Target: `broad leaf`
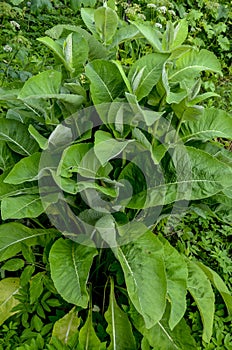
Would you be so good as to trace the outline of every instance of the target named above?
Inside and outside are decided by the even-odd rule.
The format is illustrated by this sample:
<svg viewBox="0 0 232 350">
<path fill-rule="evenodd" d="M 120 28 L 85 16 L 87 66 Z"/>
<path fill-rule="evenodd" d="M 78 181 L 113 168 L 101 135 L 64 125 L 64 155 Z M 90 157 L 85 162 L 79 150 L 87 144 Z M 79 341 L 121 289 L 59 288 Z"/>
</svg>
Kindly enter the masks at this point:
<svg viewBox="0 0 232 350">
<path fill-rule="evenodd" d="M 39 147 L 38 147 L 37 143 L 33 140 L 28 131 L 26 126 L 16 120 L 0 118 L 0 141 L 6 141 L 8 145 L 13 151 L 22 155 L 26 155 L 27 156 L 32 154 L 37 151 Z"/>
<path fill-rule="evenodd" d="M 145 325 L 140 315 L 132 308 L 131 313 L 132 318 L 135 326 L 144 337 L 143 343 L 147 343 L 148 349 L 150 350 L 150 345 L 153 349 L 160 350 L 195 350 L 197 347 L 196 343 L 193 337 L 191 336 L 190 329 L 183 318 L 172 331 L 169 327 L 168 322 L 170 318 L 170 307 L 168 303 L 166 310 L 162 318 L 156 325 L 149 329 L 145 328 Z"/>
<path fill-rule="evenodd" d="M 2 199 L 10 196 L 14 196 L 26 194 L 34 194 L 32 193 L 38 194 L 39 191 L 38 186 L 33 183 L 29 182 L 30 183 L 24 183 L 17 185 L 8 184 L 4 182 L 5 179 L 7 175 L 7 172 L 0 175 L 0 200 L 2 200 Z"/>
<path fill-rule="evenodd" d="M 114 293 L 114 284 L 112 279 L 111 281 L 110 301 L 108 309 L 105 313 L 105 318 L 108 324 L 106 331 L 110 335 L 111 341 L 110 346 L 109 344 L 108 350 L 125 350 L 123 349 L 131 350 L 135 350 L 136 346 L 135 339 L 132 330 L 131 324 L 126 313 L 119 307 L 116 301 Z"/>
<path fill-rule="evenodd" d="M 96 29 L 104 43 L 106 44 L 110 42 L 110 41 L 114 35 L 117 29 L 118 21 L 118 17 L 115 11 L 108 7 L 98 7 L 95 11 L 94 13 L 94 17 Z"/>
<path fill-rule="evenodd" d="M 216 138 L 221 138 L 232 139 L 232 119 L 231 115 L 224 111 L 217 109 L 212 108 L 208 109 L 204 109 L 203 115 L 197 120 L 187 122 L 182 124 L 181 129 L 183 136 L 181 136 L 182 140 L 186 142 L 190 140 L 200 140 L 205 141 L 210 140 Z"/>
<path fill-rule="evenodd" d="M 22 244 L 31 245 L 39 244 L 38 243 L 39 238 L 47 235 L 52 236 L 58 232 L 54 229 L 31 229 L 19 223 L 13 222 L 0 225 L 0 261 L 4 261 L 14 256 L 20 252 L 22 248 Z"/>
<path fill-rule="evenodd" d="M 119 141 L 115 140 L 110 133 L 103 131 L 100 130 L 95 133 L 95 138 L 94 151 L 101 164 L 104 165 L 111 159 L 112 159 L 118 156 L 127 147 L 129 143 L 133 142 L 133 140 Z"/>
<path fill-rule="evenodd" d="M 38 98 L 42 98 L 46 97 L 48 98 L 52 97 L 57 94 L 59 94 L 59 90 L 60 88 L 62 75 L 61 72 L 60 72 L 53 70 L 47 70 L 34 76 L 27 80 L 20 92 L 18 96 L 19 99 L 24 99 L 36 97 Z"/>
<path fill-rule="evenodd" d="M 216 57 L 213 53 L 207 50 L 203 49 L 199 52 L 194 49 L 188 52 L 187 52 L 180 57 L 175 63 L 175 68 L 169 72 L 169 80 L 173 82 L 180 82 L 184 80 L 188 81 L 190 78 L 192 79 L 197 77 L 201 71 L 208 71 L 212 72 L 221 73 L 221 68 L 220 63 Z"/>
<path fill-rule="evenodd" d="M 151 25 L 147 25 L 142 23 L 137 23 L 132 21 L 131 23 L 136 27 L 147 40 L 153 47 L 155 51 L 159 52 L 162 50 L 162 46 L 160 41 L 161 35 L 161 33 L 153 27 Z"/>
<path fill-rule="evenodd" d="M 1 325 L 11 316 L 16 313 L 11 311 L 18 303 L 19 305 L 19 300 L 15 299 L 14 295 L 18 293 L 19 292 L 20 284 L 20 279 L 18 278 L 13 278 L 9 277 L 11 278 L 6 278 L 1 280 L 0 283 L 0 325 Z"/>
<path fill-rule="evenodd" d="M 175 161 L 176 168 L 172 168 L 171 173 L 176 175 L 176 177 L 170 179 L 167 183 L 148 188 L 147 190 L 134 195 L 129 203 L 125 199 L 126 207 L 131 208 L 138 209 L 167 204 L 171 203 L 178 200 L 196 200 L 209 197 L 219 192 L 225 188 L 231 185 L 232 170 L 230 166 L 224 163 L 219 161 L 212 156 L 201 150 L 187 146 L 185 147 L 176 148 L 176 151 L 173 156 L 173 160 Z"/>
<path fill-rule="evenodd" d="M 177 324 L 178 324 L 183 317 L 186 310 L 187 281 L 188 273 L 187 265 L 183 257 L 179 254 L 177 250 L 171 246 L 169 242 L 160 236 L 161 242 L 163 243 L 164 251 L 164 258 L 166 270 L 167 282 L 167 297 L 170 302 L 170 313 L 169 326 L 172 331 Z"/>
<path fill-rule="evenodd" d="M 158 82 L 161 76 L 163 66 L 165 62 L 168 58 L 170 54 L 162 53 L 152 53 L 154 54 L 149 54 L 137 60 L 132 66 L 129 72 L 128 77 L 131 83 L 134 93 L 137 97 L 138 101 L 139 101 L 144 97 L 148 95 L 152 89 Z"/>
<path fill-rule="evenodd" d="M 86 308 L 88 304 L 89 297 L 86 289 L 86 285 L 93 259 L 97 254 L 97 251 L 90 242 L 83 242 L 83 244 L 78 244 L 70 240 L 66 240 L 61 238 L 53 244 L 50 253 L 49 258 L 51 270 L 51 275 L 55 286 L 60 295 L 67 301 L 70 303 Z M 89 246 L 85 245 L 89 243 Z"/>
<path fill-rule="evenodd" d="M 46 45 L 49 49 L 53 51 L 53 52 L 59 59 L 64 65 L 68 70 L 69 68 L 67 62 L 66 62 L 62 48 L 62 46 L 57 42 L 50 38 L 46 36 L 46 37 L 37 38 L 38 41 Z"/>
<path fill-rule="evenodd" d="M 118 69 L 115 64 L 109 61 L 103 60 L 96 60 L 86 66 L 86 74 L 89 79 L 91 83 L 90 87 L 91 95 L 93 101 L 95 105 L 108 102 L 112 102 L 115 99 L 121 95 L 124 90 L 124 82 Z"/>
<path fill-rule="evenodd" d="M 75 76 L 82 72 L 84 68 L 84 65 L 88 58 L 88 50 L 89 50 L 87 41 L 83 37 L 81 34 L 77 33 L 72 33 L 70 34 L 69 34 L 65 41 L 63 45 L 63 48 L 65 60 L 70 68 L 70 70 L 72 74 L 72 76 Z"/>
<path fill-rule="evenodd" d="M 198 261 L 198 265 L 203 271 L 209 279 L 210 281 L 213 285 L 218 291 L 221 295 L 225 303 L 229 314 L 232 315 L 232 298 L 231 294 L 226 285 L 218 274 L 210 268 L 199 262 Z"/>
<path fill-rule="evenodd" d="M 215 300 L 215 296 L 208 278 L 207 278 L 205 274 L 202 270 L 198 265 L 198 264 L 192 261 L 188 261 L 188 277 L 187 286 L 188 290 L 192 296 L 195 301 L 200 312 L 203 325 L 203 340 L 208 343 L 211 339 L 213 328 L 213 324 L 215 308 L 214 302 Z"/>
<path fill-rule="evenodd" d="M 94 33 L 96 37 L 96 28 L 95 24 L 94 15 L 95 10 L 92 8 L 81 8 L 81 17 L 86 26 L 93 35 Z"/>
<path fill-rule="evenodd" d="M 84 325 L 81 329 L 79 335 L 79 343 L 78 350 L 100 350 L 101 348 L 101 342 L 97 336 L 92 323 L 92 309 L 90 308 L 89 310 L 87 319 Z"/>
<path fill-rule="evenodd" d="M 12 167 L 13 166 L 15 162 L 12 152 L 5 141 L 0 141 L 0 170 L 5 171 Z"/>
<path fill-rule="evenodd" d="M 74 307 L 63 317 L 57 321 L 55 322 L 52 333 L 52 337 L 56 337 L 57 338 L 64 344 L 69 344 L 69 343 L 72 339 L 74 337 L 77 335 L 77 330 L 80 324 L 80 319 L 77 314 L 76 307 Z M 51 341 L 52 343 L 52 338 Z"/>
<path fill-rule="evenodd" d="M 78 168 L 80 164 L 82 159 L 86 154 L 93 146 L 91 143 L 86 143 L 82 144 L 77 144 L 70 146 L 65 149 L 63 153 L 57 170 L 57 174 L 62 176 L 65 177 L 72 177 L 73 173 L 78 172 Z"/>
<path fill-rule="evenodd" d="M 40 196 L 36 194 L 26 194 L 26 195 L 11 197 L 7 197 L 2 199 L 1 210 L 2 219 L 5 220 L 10 219 L 33 218 L 37 217 L 44 212 L 44 208 L 41 201 Z"/>
<path fill-rule="evenodd" d="M 16 164 L 7 176 L 4 181 L 6 183 L 15 184 L 19 184 L 23 183 L 27 181 L 32 181 L 37 180 L 38 176 L 39 167 L 40 153 L 37 152 L 32 155 L 28 157 L 22 159 L 17 163 Z"/>
<path fill-rule="evenodd" d="M 165 273 L 165 268 L 163 258 L 163 249 L 162 245 L 156 236 L 149 231 L 131 243 L 114 250 L 116 256 L 120 263 L 124 273 L 128 294 L 130 299 L 137 310 L 143 317 L 147 328 L 154 326 L 162 317 L 165 309 L 166 301 L 167 283 Z"/>
</svg>

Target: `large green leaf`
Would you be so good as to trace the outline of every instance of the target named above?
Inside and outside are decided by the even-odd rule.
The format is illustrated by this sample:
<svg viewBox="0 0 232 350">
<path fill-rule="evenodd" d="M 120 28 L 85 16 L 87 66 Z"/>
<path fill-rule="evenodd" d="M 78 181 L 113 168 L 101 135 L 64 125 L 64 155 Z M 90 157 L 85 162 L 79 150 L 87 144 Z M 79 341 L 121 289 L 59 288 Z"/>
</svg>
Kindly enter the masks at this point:
<svg viewBox="0 0 232 350">
<path fill-rule="evenodd" d="M 15 161 L 12 152 L 5 141 L 0 141 L 0 170 L 5 171 L 12 167 L 13 164 L 14 166 Z"/>
<path fill-rule="evenodd" d="M 34 245 L 38 243 L 38 239 L 47 235 L 51 236 L 58 233 L 55 229 L 31 229 L 19 223 L 13 222 L 0 225 L 0 261 L 6 260 L 14 256 L 20 252 L 22 248 L 22 244 Z"/>
<path fill-rule="evenodd" d="M 183 123 L 182 122 L 181 131 L 183 135 L 181 137 L 184 142 L 191 140 L 199 140 L 206 141 L 215 138 L 221 138 L 232 139 L 232 118 L 230 114 L 225 111 L 213 108 L 205 109 L 204 108 L 204 112 L 198 120 L 190 121 Z"/>
<path fill-rule="evenodd" d="M 141 23 L 137 23 L 132 21 L 132 23 L 141 33 L 153 47 L 155 51 L 160 52 L 162 49 L 161 40 L 160 42 L 161 34 L 154 26 L 153 26 Z"/>
<path fill-rule="evenodd" d="M 107 56 L 107 52 L 105 47 L 92 35 L 86 30 L 78 26 L 70 25 L 57 25 L 52 28 L 46 31 L 45 33 L 54 39 L 58 39 L 66 34 L 65 36 L 66 38 L 68 32 L 69 33 L 76 32 L 80 34 L 87 40 L 89 48 L 89 60 L 91 61 L 97 59 L 104 58 Z"/>
<path fill-rule="evenodd" d="M 103 60 L 96 60 L 86 65 L 86 74 L 89 79 L 91 83 L 90 87 L 91 95 L 93 101 L 95 105 L 103 103 L 111 102 L 115 99 L 121 95 L 124 89 L 124 82 L 118 69 L 115 64 L 109 61 Z"/>
<path fill-rule="evenodd" d="M 73 172 L 78 172 L 78 168 L 80 164 L 82 159 L 85 155 L 93 146 L 91 143 L 86 143 L 82 144 L 75 144 L 70 146 L 65 149 L 63 153 L 57 170 L 57 174 L 62 176 L 65 177 L 72 177 Z"/>
<path fill-rule="evenodd" d="M 199 262 L 198 261 L 198 265 L 203 271 L 209 279 L 210 281 L 218 291 L 221 295 L 225 303 L 229 314 L 232 315 L 232 296 L 226 285 L 218 274 L 210 268 Z"/>
<path fill-rule="evenodd" d="M 22 159 L 17 163 L 6 177 L 4 181 L 6 183 L 15 184 L 19 184 L 23 183 L 27 181 L 32 181 L 37 180 L 38 176 L 39 166 L 40 157 L 40 153 L 37 152 L 32 155 L 28 157 Z"/>
<path fill-rule="evenodd" d="M 115 254 L 121 265 L 123 270 L 127 287 L 127 291 L 130 299 L 137 310 L 143 316 L 147 329 L 155 325 L 162 317 L 165 309 L 166 301 L 167 284 L 163 256 L 163 247 L 159 240 L 152 232 L 148 231 L 131 243 L 114 250 Z"/>
<path fill-rule="evenodd" d="M 72 76 L 76 76 L 77 74 L 82 72 L 84 65 L 88 58 L 88 50 L 89 52 L 88 44 L 86 40 L 81 34 L 77 33 L 70 33 L 66 39 L 63 45 L 63 48 L 65 60 L 70 68 L 70 72 L 71 70 Z"/>
<path fill-rule="evenodd" d="M 215 296 L 208 278 L 207 278 L 205 274 L 202 270 L 198 265 L 198 264 L 192 261 L 188 261 L 188 276 L 187 287 L 189 291 L 194 299 L 200 312 L 203 325 L 203 340 L 208 343 L 211 339 L 213 328 L 213 324 L 215 308 L 214 302 L 215 300 Z"/>
<path fill-rule="evenodd" d="M 87 319 L 84 325 L 81 329 L 79 335 L 79 343 L 78 350 L 98 350 L 103 349 L 106 347 L 101 347 L 101 343 L 98 337 L 97 336 L 92 323 L 92 309 L 90 308 L 89 310 Z"/>
<path fill-rule="evenodd" d="M 144 337 L 143 343 L 147 343 L 147 349 L 151 350 L 150 349 L 150 345 L 153 349 L 160 350 L 195 350 L 197 347 L 196 343 L 194 339 L 191 335 L 190 329 L 183 318 L 172 331 L 170 328 L 168 323 L 170 318 L 170 307 L 168 303 L 166 310 L 162 318 L 156 325 L 149 329 L 146 328 L 143 320 L 141 316 L 132 308 L 130 313 L 135 326 Z"/>
<path fill-rule="evenodd" d="M 47 70 L 32 77 L 27 80 L 20 92 L 17 98 L 24 99 L 36 97 L 39 98 L 45 98 L 43 97 L 51 98 L 55 95 L 59 94 L 59 91 L 61 83 L 62 76 L 61 72 L 60 72 L 53 70 Z"/>
<path fill-rule="evenodd" d="M 0 324 L 1 326 L 4 322 L 6 320 L 11 316 L 16 313 L 11 311 L 18 303 L 19 305 L 19 300 L 15 299 L 14 295 L 18 293 L 19 292 L 20 284 L 20 280 L 19 278 L 15 278 L 9 277 L 11 278 L 6 278 L 1 280 L 0 283 Z"/>
<path fill-rule="evenodd" d="M 207 71 L 221 73 L 221 68 L 220 63 L 216 57 L 213 53 L 207 50 L 203 49 L 199 52 L 193 49 L 185 53 L 176 61 L 173 69 L 169 71 L 169 80 L 173 82 L 180 82 L 184 80 L 188 81 L 190 79 L 196 78 L 201 71 Z"/>
<path fill-rule="evenodd" d="M 69 70 L 69 68 L 65 59 L 64 54 L 62 48 L 62 46 L 57 42 L 50 38 L 46 36 L 46 37 L 37 38 L 38 41 L 46 45 L 49 49 L 53 51 L 54 55 L 55 54 L 68 70 Z"/>
<path fill-rule="evenodd" d="M 225 188 L 231 185 L 232 170 L 230 166 L 216 159 L 209 154 L 201 150 L 188 146 L 184 147 L 176 148 L 176 151 L 172 158 L 175 159 L 176 169 L 173 167 L 171 171 L 172 174 L 177 174 L 177 176 L 171 179 L 164 184 L 157 185 L 157 186 L 148 188 L 147 190 L 134 195 L 129 203 L 127 199 L 125 199 L 126 207 L 131 208 L 138 209 L 167 204 L 180 200 L 196 200 L 209 197 L 219 192 Z"/>
<path fill-rule="evenodd" d="M 70 240 L 66 240 L 61 238 L 53 244 L 50 253 L 49 258 L 51 270 L 51 275 L 56 288 L 59 293 L 64 299 L 70 303 L 86 308 L 88 304 L 89 297 L 86 288 L 86 284 L 88 279 L 90 268 L 92 264 L 93 258 L 97 255 L 97 251 L 89 241 L 89 246 L 82 244 L 78 244 Z"/>
<path fill-rule="evenodd" d="M 167 296 L 171 306 L 169 324 L 170 329 L 173 330 L 183 317 L 186 310 L 186 304 L 187 282 L 188 272 L 187 265 L 183 257 L 179 254 L 177 250 L 171 246 L 169 242 L 162 237 L 160 237 L 162 243 L 164 248 L 164 258 L 166 270 L 167 282 Z"/>
<path fill-rule="evenodd" d="M 77 314 L 76 307 L 73 307 L 66 315 L 57 321 L 55 322 L 52 333 L 52 337 L 56 337 L 57 338 L 64 344 L 69 344 L 69 343 L 72 339 L 74 337 L 77 335 L 77 330 L 80 324 L 80 319 Z M 51 341 L 52 343 L 52 338 Z"/>
<path fill-rule="evenodd" d="M 38 186 L 33 183 L 29 182 L 28 183 L 24 183 L 17 185 L 8 184 L 4 182 L 5 179 L 7 175 L 7 173 L 2 173 L 4 174 L 0 175 L 0 200 L 1 200 L 10 196 L 16 196 L 26 194 L 31 194 L 36 193 L 37 195 L 39 191 Z"/>
<path fill-rule="evenodd" d="M 8 145 L 13 151 L 22 155 L 26 155 L 27 156 L 32 154 L 37 151 L 39 147 L 35 141 L 30 135 L 28 131 L 26 126 L 16 120 L 0 118 L 0 141 L 6 141 Z"/>
<path fill-rule="evenodd" d="M 133 140 L 119 141 L 115 140 L 110 133 L 103 131 L 100 130 L 95 133 L 95 138 L 94 151 L 101 164 L 104 165 L 111 159 L 112 159 L 116 157 L 127 147 L 129 143 L 133 142 Z"/>
<path fill-rule="evenodd" d="M 1 215 L 3 220 L 11 219 L 32 218 L 38 217 L 38 216 L 44 212 L 44 208 L 41 201 L 40 196 L 37 194 L 28 194 L 24 195 L 11 197 L 7 197 L 2 199 L 1 208 Z"/>
<path fill-rule="evenodd" d="M 134 93 L 137 97 L 138 101 L 139 101 L 144 97 L 148 95 L 152 89 L 158 82 L 161 76 L 162 71 L 164 63 L 168 58 L 170 54 L 162 53 L 152 53 L 154 54 L 149 54 L 137 60 L 132 66 L 129 72 L 128 78 L 129 78 Z"/>
<path fill-rule="evenodd" d="M 106 44 L 110 42 L 110 41 L 114 35 L 117 29 L 118 21 L 118 17 L 115 11 L 108 7 L 98 7 L 95 11 L 94 13 L 94 17 L 96 29 L 104 43 Z"/>
<path fill-rule="evenodd" d="M 112 279 L 111 281 L 110 301 L 108 309 L 105 313 L 105 318 L 108 324 L 106 331 L 110 335 L 111 341 L 110 346 L 109 344 L 108 350 L 125 350 L 123 349 L 131 350 L 136 350 L 136 345 L 132 330 L 131 324 L 126 313 L 119 307 L 116 301 L 114 293 L 114 284 Z"/>
</svg>

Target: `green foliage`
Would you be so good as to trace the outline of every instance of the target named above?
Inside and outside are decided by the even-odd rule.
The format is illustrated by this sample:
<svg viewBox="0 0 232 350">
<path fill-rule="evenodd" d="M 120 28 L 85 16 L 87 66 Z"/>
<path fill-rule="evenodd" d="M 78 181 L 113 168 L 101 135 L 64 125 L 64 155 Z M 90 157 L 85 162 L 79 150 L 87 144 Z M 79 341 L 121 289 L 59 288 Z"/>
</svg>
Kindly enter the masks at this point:
<svg viewBox="0 0 232 350">
<path fill-rule="evenodd" d="M 221 75 L 220 63 L 214 54 L 208 50 L 193 46 L 189 38 L 187 20 L 165 23 L 167 29 L 161 30 L 151 22 L 143 22 L 138 5 L 134 14 L 130 13 L 131 6 L 125 5 L 126 22 L 117 15 L 114 1 L 94 9 L 95 1 L 89 1 L 86 8 L 81 10 L 82 26 L 66 24 L 53 26 L 38 42 L 49 50 L 52 64 L 33 75 L 14 90 L 2 88 L 0 98 L 5 112 L 0 119 L 0 192 L 1 210 L 0 243 L 1 276 L 0 287 L 3 333 L 9 332 L 0 345 L 18 349 L 137 349 L 195 349 L 201 341 L 184 319 L 193 299 L 197 309 L 192 318 L 200 314 L 202 343 L 207 348 L 214 336 L 215 298 L 222 297 L 229 315 L 232 308 L 232 298 L 228 288 L 216 271 L 209 269 L 209 258 L 199 254 L 195 246 L 190 244 L 191 233 L 180 234 L 172 240 L 164 236 L 169 227 L 162 229 L 162 221 L 157 225 L 157 220 L 173 217 L 181 206 L 195 208 L 212 204 L 222 216 L 231 200 L 231 154 L 216 143 L 215 138 L 232 139 L 230 114 L 219 109 L 203 107 L 201 103 L 215 94 L 210 91 L 202 93 L 202 79 L 211 74 Z M 215 249 L 215 260 L 225 268 L 227 262 Z M 34 12 L 50 6 L 50 2 L 36 2 Z M 71 6 L 75 11 L 84 3 L 72 1 Z M 216 198 L 226 198 L 225 206 L 217 204 Z M 198 233 L 195 238 L 202 241 L 201 248 L 207 246 Z M 20 332 L 15 332 L 16 325 L 20 325 Z M 217 334 L 217 346 L 221 336 Z M 231 342 L 228 335 L 225 344 Z"/>
</svg>

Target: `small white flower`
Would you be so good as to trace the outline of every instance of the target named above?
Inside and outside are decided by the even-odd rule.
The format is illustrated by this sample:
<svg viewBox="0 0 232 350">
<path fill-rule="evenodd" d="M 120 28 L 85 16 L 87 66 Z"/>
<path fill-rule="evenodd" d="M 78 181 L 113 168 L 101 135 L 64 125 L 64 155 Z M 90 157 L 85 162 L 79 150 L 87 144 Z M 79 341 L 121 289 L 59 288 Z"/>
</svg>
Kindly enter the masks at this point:
<svg viewBox="0 0 232 350">
<path fill-rule="evenodd" d="M 146 16 L 143 14 L 138 14 L 137 16 L 139 19 L 146 20 Z"/>
<path fill-rule="evenodd" d="M 161 8 L 160 6 L 158 10 L 163 13 L 166 13 L 167 9 L 166 6 L 161 6 Z"/>
<path fill-rule="evenodd" d="M 169 10 L 169 14 L 174 15 L 172 16 L 176 16 L 176 14 L 174 10 Z"/>
<path fill-rule="evenodd" d="M 7 44 L 7 46 L 6 44 L 3 48 L 3 50 L 7 52 L 11 52 L 13 50 L 11 46 Z"/>
<path fill-rule="evenodd" d="M 155 23 L 155 25 L 156 27 L 161 29 L 162 28 L 162 24 L 158 23 Z"/>
<path fill-rule="evenodd" d="M 11 23 L 11 24 L 14 28 L 19 30 L 20 28 L 19 22 L 18 24 L 17 22 L 13 20 L 9 22 Z"/>
<path fill-rule="evenodd" d="M 146 5 L 148 6 L 146 7 L 150 8 L 154 8 L 155 10 L 156 6 L 156 5 L 152 3 L 150 3 Z"/>
</svg>

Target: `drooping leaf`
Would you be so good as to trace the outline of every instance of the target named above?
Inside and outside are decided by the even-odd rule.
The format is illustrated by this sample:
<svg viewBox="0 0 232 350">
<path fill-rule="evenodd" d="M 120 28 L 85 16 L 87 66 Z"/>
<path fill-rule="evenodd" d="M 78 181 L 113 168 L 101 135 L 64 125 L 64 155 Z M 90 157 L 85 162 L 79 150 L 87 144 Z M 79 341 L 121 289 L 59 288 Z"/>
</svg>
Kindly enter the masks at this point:
<svg viewBox="0 0 232 350">
<path fill-rule="evenodd" d="M 178 252 L 175 248 L 173 248 L 169 242 L 160 236 L 161 242 L 163 243 L 164 251 L 164 258 L 166 270 L 167 282 L 167 297 L 170 302 L 170 316 L 168 324 L 171 330 L 178 324 L 183 317 L 186 310 L 187 281 L 188 273 L 187 265 L 184 259 Z"/>
<path fill-rule="evenodd" d="M 105 314 L 105 318 L 108 324 L 106 331 L 110 336 L 111 342 L 108 348 L 110 350 L 125 350 L 123 349 L 131 350 L 135 350 L 136 346 L 135 339 L 132 330 L 131 324 L 126 313 L 119 307 L 116 301 L 114 293 L 114 284 L 112 279 L 111 284 L 110 299 L 109 306 Z"/>
<path fill-rule="evenodd" d="M 215 296 L 208 278 L 207 278 L 205 274 L 202 270 L 198 265 L 198 264 L 193 261 L 188 261 L 188 276 L 187 287 L 192 296 L 195 301 L 200 312 L 201 317 L 203 325 L 203 339 L 207 344 L 210 340 L 212 335 L 213 328 L 213 324 L 215 308 L 214 302 L 215 300 Z"/>
<path fill-rule="evenodd" d="M 232 296 L 226 285 L 221 278 L 217 273 L 207 266 L 199 262 L 198 261 L 198 266 L 202 269 L 211 282 L 221 295 L 225 303 L 229 314 L 232 315 Z"/>
<path fill-rule="evenodd" d="M 6 172 L 0 175 L 0 200 L 2 200 L 2 199 L 10 196 L 14 196 L 26 194 L 34 194 L 32 193 L 38 194 L 38 186 L 34 184 L 36 183 L 27 182 L 29 183 L 24 183 L 17 185 L 8 184 L 4 182 L 5 179 L 7 175 L 7 172 Z"/>
<path fill-rule="evenodd" d="M 38 97 L 36 98 L 52 97 L 55 95 L 59 94 L 60 84 L 61 86 L 61 80 L 62 76 L 60 72 L 53 70 L 47 70 L 34 76 L 27 80 L 20 92 L 18 96 L 19 99 L 25 99 L 29 98 Z"/>
<path fill-rule="evenodd" d="M 83 245 L 61 238 L 53 244 L 50 253 L 49 258 L 51 270 L 51 275 L 55 286 L 60 295 L 68 302 L 85 308 L 87 307 L 89 297 L 86 289 L 86 285 L 90 269 L 93 259 L 97 254 L 97 251 L 90 242 L 83 242 Z M 88 246 L 84 244 L 89 244 Z"/>
<path fill-rule="evenodd" d="M 219 161 L 209 154 L 199 149 L 188 146 L 177 148 L 173 156 L 176 167 L 172 169 L 172 173 L 177 175 L 168 182 L 148 189 L 133 196 L 130 202 L 125 199 L 126 207 L 131 208 L 138 209 L 167 204 L 180 200 L 196 200 L 209 197 L 219 192 L 225 188 L 230 186 L 231 182 L 231 166 Z"/>
<path fill-rule="evenodd" d="M 232 118 L 230 114 L 225 111 L 213 108 L 205 108 L 203 113 L 201 117 L 197 120 L 187 122 L 182 124 L 181 129 L 183 136 L 180 136 L 184 142 L 191 140 L 200 140 L 205 141 L 210 140 L 216 138 L 220 138 L 232 139 Z"/>
<path fill-rule="evenodd" d="M 118 17 L 116 12 L 110 8 L 108 7 L 99 7 L 95 10 L 94 15 L 94 17 L 96 29 L 104 43 L 106 44 L 110 42 L 110 41 L 114 35 L 117 29 L 118 21 Z"/>
<path fill-rule="evenodd" d="M 166 301 L 167 283 L 165 273 L 165 269 L 163 257 L 163 246 L 155 235 L 149 231 L 130 243 L 114 250 L 116 256 L 120 263 L 124 273 L 128 294 L 130 299 L 137 310 L 143 316 L 147 329 L 155 325 L 162 317 L 165 309 Z"/>
<path fill-rule="evenodd" d="M 34 245 L 38 243 L 38 239 L 43 236 L 50 235 L 52 236 L 58 232 L 54 229 L 31 229 L 19 223 L 15 222 L 10 222 L 12 223 L 8 223 L 0 225 L 0 261 L 6 260 L 14 256 L 19 253 L 22 249 L 22 244 Z"/>
<path fill-rule="evenodd" d="M 141 23 L 137 23 L 132 21 L 131 22 L 141 33 L 153 47 L 155 51 L 160 52 L 162 49 L 161 40 L 160 42 L 161 34 L 161 33 L 153 27 L 152 26 Z"/>
<path fill-rule="evenodd" d="M 15 120 L 1 118 L 0 121 L 0 141 L 6 141 L 6 142 L 11 149 L 15 152 L 20 154 L 26 156 L 30 155 L 37 151 L 39 147 L 35 141 L 30 135 L 25 125 Z"/>
<path fill-rule="evenodd" d="M 175 63 L 175 68 L 169 72 L 169 80 L 173 82 L 180 82 L 184 80 L 188 81 L 190 79 L 196 78 L 201 71 L 208 71 L 212 72 L 221 73 L 221 68 L 220 63 L 216 57 L 213 53 L 207 50 L 203 49 L 199 52 L 194 49 L 190 50 L 192 51 L 187 52 L 180 57 Z"/>
<path fill-rule="evenodd" d="M 133 140 L 119 141 L 115 140 L 110 133 L 103 131 L 100 130 L 95 133 L 95 138 L 94 151 L 97 157 L 100 161 L 103 166 L 106 163 L 111 159 L 118 156 L 127 147 L 129 143 L 133 142 Z"/>
<path fill-rule="evenodd" d="M 170 306 L 168 303 L 164 314 L 162 318 L 156 325 L 149 329 L 146 328 L 143 320 L 141 316 L 132 308 L 130 314 L 132 318 L 133 322 L 135 326 L 144 337 L 143 343 L 149 344 L 148 350 L 150 350 L 150 345 L 153 349 L 162 350 L 196 350 L 197 346 L 195 341 L 191 334 L 190 329 L 183 318 L 172 331 L 169 327 L 170 311 Z"/>
<path fill-rule="evenodd" d="M 15 165 L 8 175 L 6 177 L 4 181 L 5 183 L 14 184 L 19 184 L 23 183 L 27 181 L 32 181 L 37 180 L 38 176 L 39 166 L 40 155 L 42 155 L 38 152 L 37 152 L 32 155 L 28 157 L 22 159 L 17 163 Z"/>
<path fill-rule="evenodd" d="M 96 60 L 86 65 L 86 74 L 89 79 L 91 83 L 90 87 L 91 95 L 93 101 L 95 105 L 103 103 L 111 102 L 115 99 L 120 96 L 124 89 L 124 82 L 118 69 L 115 64 L 109 61 L 103 60 Z"/>
<path fill-rule="evenodd" d="M 19 300 L 15 299 L 14 295 L 18 293 L 19 292 L 20 284 L 19 286 L 20 279 L 18 278 L 9 277 L 9 278 L 2 279 L 0 282 L 0 325 L 2 325 L 5 321 L 6 320 L 15 313 L 15 312 L 10 311 L 18 304 L 19 304 Z"/>
<path fill-rule="evenodd" d="M 7 197 L 2 199 L 1 210 L 1 215 L 3 220 L 11 219 L 32 218 L 38 217 L 38 216 L 44 212 L 44 208 L 41 201 L 40 196 L 37 194 L 28 194 L 24 195 L 11 197 Z"/>
<path fill-rule="evenodd" d="M 70 340 L 72 340 L 72 338 L 76 336 L 78 327 L 79 327 L 80 323 L 80 319 L 77 314 L 76 307 L 73 307 L 66 315 L 57 321 L 55 322 L 52 333 L 52 337 L 56 337 L 64 344 L 69 344 Z M 52 343 L 52 338 L 51 341 Z"/>
<path fill-rule="evenodd" d="M 101 343 L 99 339 L 96 334 L 95 330 L 92 323 L 92 309 L 90 308 L 89 310 L 87 319 L 84 325 L 80 330 L 79 337 L 79 345 L 78 350 L 97 350 L 101 349 Z"/>
<path fill-rule="evenodd" d="M 128 77 L 131 83 L 134 93 L 137 97 L 138 101 L 139 101 L 144 97 L 148 95 L 152 89 L 158 82 L 161 76 L 162 71 L 164 63 L 168 58 L 170 54 L 162 53 L 152 53 L 154 54 L 149 54 L 137 60 L 132 66 L 129 72 Z"/>
<path fill-rule="evenodd" d="M 44 150 L 46 149 L 48 144 L 48 140 L 37 131 L 38 130 L 34 128 L 33 125 L 29 125 L 28 130 L 30 134 L 35 140 L 38 144 L 41 149 Z"/>
</svg>

